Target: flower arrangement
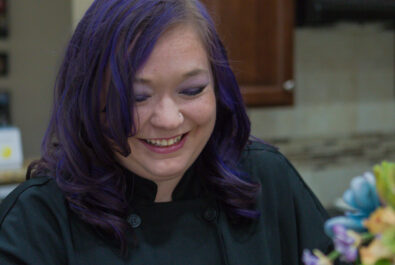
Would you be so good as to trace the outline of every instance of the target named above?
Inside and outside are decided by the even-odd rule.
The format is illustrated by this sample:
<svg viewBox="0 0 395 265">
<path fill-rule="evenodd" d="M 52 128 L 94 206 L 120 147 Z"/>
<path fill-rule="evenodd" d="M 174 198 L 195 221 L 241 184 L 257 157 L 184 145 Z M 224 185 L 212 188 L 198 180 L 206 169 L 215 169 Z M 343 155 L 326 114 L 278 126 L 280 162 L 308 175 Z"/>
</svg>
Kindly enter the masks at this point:
<svg viewBox="0 0 395 265">
<path fill-rule="evenodd" d="M 329 219 L 325 224 L 325 233 L 332 238 L 335 248 L 330 254 L 326 255 L 316 249 L 312 253 L 309 249 L 304 251 L 302 259 L 305 265 L 332 265 L 335 260 L 339 259 L 344 262 L 360 265 L 395 265 L 395 163 L 387 162 L 383 162 L 379 165 L 374 166 L 373 173 L 367 172 L 361 176 L 355 177 L 351 182 L 350 187 L 343 195 L 343 200 L 352 210 L 346 212 L 344 216 L 336 217 Z"/>
</svg>

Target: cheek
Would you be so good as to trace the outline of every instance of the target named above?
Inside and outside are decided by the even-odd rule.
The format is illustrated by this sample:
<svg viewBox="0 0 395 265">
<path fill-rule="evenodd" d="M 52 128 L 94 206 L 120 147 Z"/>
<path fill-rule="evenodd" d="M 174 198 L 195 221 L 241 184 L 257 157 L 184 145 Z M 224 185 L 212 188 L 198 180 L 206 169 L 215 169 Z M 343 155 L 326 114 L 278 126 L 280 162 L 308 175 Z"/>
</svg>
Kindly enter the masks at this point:
<svg viewBox="0 0 395 265">
<path fill-rule="evenodd" d="M 144 125 L 148 118 L 150 114 L 150 108 L 145 106 L 141 107 L 136 107 L 133 113 L 134 122 L 136 129 L 136 131 L 139 131 L 142 126 L 144 126 Z"/>
<path fill-rule="evenodd" d="M 215 122 L 216 116 L 216 103 L 214 94 L 210 95 L 208 95 L 204 97 L 202 97 L 194 101 L 190 102 L 188 107 L 184 108 L 183 112 L 184 110 L 185 115 L 198 125 L 208 125 L 206 126 L 212 125 L 212 127 Z"/>
</svg>

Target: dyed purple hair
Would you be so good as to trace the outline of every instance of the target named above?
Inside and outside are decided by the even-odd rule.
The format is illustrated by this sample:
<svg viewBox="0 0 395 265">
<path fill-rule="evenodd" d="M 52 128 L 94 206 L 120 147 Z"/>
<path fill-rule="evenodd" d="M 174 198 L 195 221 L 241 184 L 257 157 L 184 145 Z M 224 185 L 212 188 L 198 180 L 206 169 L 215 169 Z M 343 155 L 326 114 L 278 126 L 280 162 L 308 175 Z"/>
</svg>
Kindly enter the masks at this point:
<svg viewBox="0 0 395 265">
<path fill-rule="evenodd" d="M 259 186 L 237 170 L 237 162 L 248 140 L 250 133 L 250 126 L 238 85 L 229 65 L 225 49 L 216 32 L 214 24 L 203 5 L 198 0 L 96 0 L 87 11 L 77 27 L 70 41 L 56 81 L 52 116 L 42 144 L 42 158 L 29 166 L 27 178 L 45 174 L 53 176 L 59 187 L 64 193 L 70 208 L 86 222 L 98 228 L 118 241 L 122 250 L 126 249 L 125 233 L 129 228 L 126 218 L 130 210 L 128 194 L 132 184 L 125 175 L 124 170 L 115 159 L 115 151 L 127 156 L 130 152 L 127 139 L 136 133 L 132 114 L 134 99 L 132 84 L 135 73 L 147 60 L 158 38 L 171 27 L 180 23 L 191 23 L 199 33 L 207 51 L 215 81 L 215 91 L 217 103 L 217 117 L 214 130 L 207 144 L 195 163 L 199 163 L 199 170 L 210 190 L 232 220 L 241 219 L 247 220 L 257 218 L 260 214 L 255 210 L 256 196 Z M 104 104 L 106 109 L 106 123 L 100 116 Z"/>
</svg>

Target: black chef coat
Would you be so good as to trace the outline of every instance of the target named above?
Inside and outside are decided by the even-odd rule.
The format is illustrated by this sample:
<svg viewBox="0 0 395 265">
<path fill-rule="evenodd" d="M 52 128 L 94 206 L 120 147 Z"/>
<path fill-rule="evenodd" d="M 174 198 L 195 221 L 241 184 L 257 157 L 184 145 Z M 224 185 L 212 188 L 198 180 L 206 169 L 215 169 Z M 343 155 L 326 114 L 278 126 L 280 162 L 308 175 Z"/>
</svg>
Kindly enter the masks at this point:
<svg viewBox="0 0 395 265">
<path fill-rule="evenodd" d="M 136 192 L 132 201 L 134 210 L 128 219 L 137 237 L 137 246 L 133 247 L 133 235 L 128 233 L 129 252 L 126 257 L 122 256 L 114 242 L 105 239 L 101 233 L 80 219 L 68 208 L 65 198 L 52 177 L 37 177 L 23 183 L 4 200 L 0 207 L 0 264 L 69 264 L 73 265 L 104 264 L 162 265 L 166 264 L 195 265 L 209 264 L 244 265 L 253 264 L 286 265 L 302 264 L 300 257 L 304 248 L 318 248 L 326 252 L 331 245 L 329 238 L 324 234 L 323 225 L 327 215 L 321 204 L 286 158 L 273 147 L 259 142 L 251 142 L 246 146 L 239 164 L 240 168 L 262 184 L 257 207 L 261 214 L 260 218 L 252 223 L 235 225 L 229 221 L 220 204 L 200 192 L 200 178 L 195 173 L 192 166 L 183 177 L 173 192 L 171 202 L 155 203 L 156 184 L 148 180 L 131 174 L 135 181 Z"/>
</svg>

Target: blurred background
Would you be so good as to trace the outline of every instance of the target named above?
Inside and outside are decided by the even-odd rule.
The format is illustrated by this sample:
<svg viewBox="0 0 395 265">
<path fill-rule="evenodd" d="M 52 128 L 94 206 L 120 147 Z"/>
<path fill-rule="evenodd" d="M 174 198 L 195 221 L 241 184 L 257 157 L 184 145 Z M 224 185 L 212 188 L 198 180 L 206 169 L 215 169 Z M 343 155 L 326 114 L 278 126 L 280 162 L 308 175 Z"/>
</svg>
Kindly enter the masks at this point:
<svg viewBox="0 0 395 265">
<path fill-rule="evenodd" d="M 252 124 L 252 133 L 267 142 L 277 146 L 291 161 L 325 206 L 329 209 L 348 186 L 351 178 L 371 169 L 373 165 L 385 159 L 395 161 L 395 1 L 381 0 L 307 0 L 300 1 L 282 0 L 206 0 L 207 4 L 228 49 L 230 58 L 243 92 Z M 20 131 L 24 163 L 40 156 L 40 144 L 49 118 L 54 81 L 68 40 L 82 15 L 92 1 L 88 0 L 0 0 L 0 126 L 16 126 Z M 16 182 L 21 181 L 25 172 L 23 168 L 15 171 L 0 171 L 0 198 L 14 187 Z"/>
</svg>

